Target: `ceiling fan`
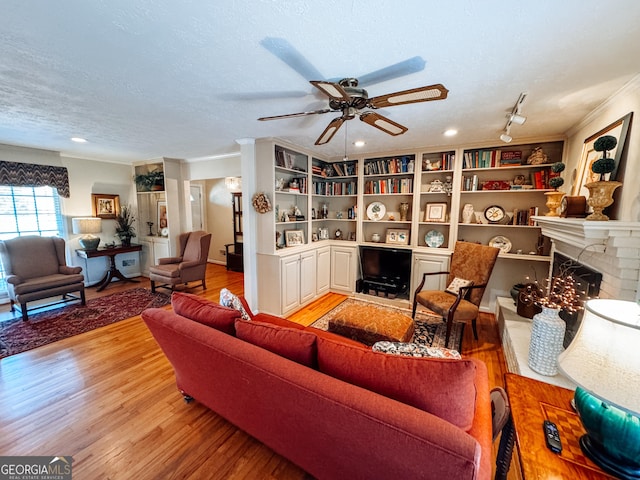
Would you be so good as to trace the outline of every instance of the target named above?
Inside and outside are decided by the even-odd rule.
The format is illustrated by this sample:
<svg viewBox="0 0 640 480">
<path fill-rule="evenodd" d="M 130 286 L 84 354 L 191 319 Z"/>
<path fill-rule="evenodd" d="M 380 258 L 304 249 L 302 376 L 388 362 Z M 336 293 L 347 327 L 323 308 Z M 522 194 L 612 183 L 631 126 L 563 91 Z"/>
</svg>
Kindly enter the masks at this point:
<svg viewBox="0 0 640 480">
<path fill-rule="evenodd" d="M 338 81 L 324 80 L 310 80 L 310 83 L 329 98 L 329 108 L 289 114 L 263 117 L 257 119 L 262 121 L 338 112 L 342 114 L 331 121 L 316 141 L 314 145 L 322 145 L 329 142 L 344 122 L 358 116 L 360 120 L 393 136 L 400 135 L 408 131 L 406 127 L 372 110 L 380 108 L 443 99 L 447 98 L 448 91 L 441 83 L 369 98 L 368 93 L 362 86 L 395 78 L 422 70 L 425 64 L 421 57 L 414 57 L 360 77 L 360 80 L 353 78 L 344 78 Z M 290 66 L 306 79 L 310 77 L 322 78 L 321 74 L 292 46 L 284 39 L 269 37 L 260 42 L 264 47 Z"/>
</svg>

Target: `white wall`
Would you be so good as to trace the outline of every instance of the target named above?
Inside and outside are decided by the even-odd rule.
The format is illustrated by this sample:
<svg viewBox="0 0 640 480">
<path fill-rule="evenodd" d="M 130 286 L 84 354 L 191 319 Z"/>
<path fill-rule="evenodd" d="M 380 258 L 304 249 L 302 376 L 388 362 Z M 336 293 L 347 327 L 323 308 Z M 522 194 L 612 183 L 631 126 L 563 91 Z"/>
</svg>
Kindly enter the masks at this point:
<svg viewBox="0 0 640 480">
<path fill-rule="evenodd" d="M 226 189 L 224 178 L 205 181 L 205 189 L 206 221 L 208 232 L 212 233 L 211 245 L 209 255 L 209 259 L 214 262 L 226 265 L 226 256 L 221 252 L 225 252 L 225 244 L 233 243 L 233 223 L 232 194 Z"/>
<path fill-rule="evenodd" d="M 608 210 L 612 219 L 627 221 L 640 221 L 640 190 L 637 185 L 640 177 L 640 75 L 627 84 L 624 88 L 589 115 L 575 127 L 568 132 L 568 137 L 566 161 L 567 167 L 564 174 L 565 182 L 562 190 L 569 194 L 571 193 L 574 171 L 578 166 L 584 142 L 587 138 L 631 112 L 633 116 L 628 134 L 625 155 L 626 159 L 624 179 L 617 178 L 623 182 L 623 186 L 618 188 L 614 197 L 616 203 Z"/>
</svg>

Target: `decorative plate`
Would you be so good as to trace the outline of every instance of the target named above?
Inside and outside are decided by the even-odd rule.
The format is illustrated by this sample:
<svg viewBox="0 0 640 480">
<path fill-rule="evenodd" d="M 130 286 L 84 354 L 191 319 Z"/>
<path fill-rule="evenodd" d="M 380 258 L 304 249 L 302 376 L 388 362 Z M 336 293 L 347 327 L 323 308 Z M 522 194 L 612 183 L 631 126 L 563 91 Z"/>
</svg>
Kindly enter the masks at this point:
<svg viewBox="0 0 640 480">
<path fill-rule="evenodd" d="M 425 236 L 425 241 L 426 245 L 433 248 L 437 248 L 441 246 L 444 242 L 444 236 L 441 232 L 434 230 L 429 230 Z"/>
<path fill-rule="evenodd" d="M 377 221 L 383 219 L 386 213 L 386 208 L 384 204 L 380 202 L 372 202 L 367 208 L 367 217 L 371 220 Z"/>
<path fill-rule="evenodd" d="M 512 248 L 512 243 L 507 237 L 499 235 L 491 238 L 489 242 L 489 246 L 495 247 L 500 249 L 502 253 L 509 253 Z"/>
<path fill-rule="evenodd" d="M 169 231 L 167 227 L 165 227 L 161 229 L 161 232 L 160 232 L 163 237 L 167 237 L 169 235 Z"/>
</svg>

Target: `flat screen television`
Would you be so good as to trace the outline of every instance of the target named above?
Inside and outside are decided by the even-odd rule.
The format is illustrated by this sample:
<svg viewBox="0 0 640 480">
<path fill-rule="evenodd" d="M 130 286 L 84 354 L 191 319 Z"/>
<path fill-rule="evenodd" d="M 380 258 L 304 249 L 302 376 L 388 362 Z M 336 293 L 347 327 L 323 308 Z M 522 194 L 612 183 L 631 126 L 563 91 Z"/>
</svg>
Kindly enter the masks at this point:
<svg viewBox="0 0 640 480">
<path fill-rule="evenodd" d="M 366 294 L 368 290 L 373 290 L 377 292 L 384 292 L 399 296 L 406 295 L 409 287 L 411 270 L 411 261 L 412 251 L 408 249 L 401 249 L 381 247 L 360 246 L 360 258 L 362 277 L 362 289 Z"/>
</svg>

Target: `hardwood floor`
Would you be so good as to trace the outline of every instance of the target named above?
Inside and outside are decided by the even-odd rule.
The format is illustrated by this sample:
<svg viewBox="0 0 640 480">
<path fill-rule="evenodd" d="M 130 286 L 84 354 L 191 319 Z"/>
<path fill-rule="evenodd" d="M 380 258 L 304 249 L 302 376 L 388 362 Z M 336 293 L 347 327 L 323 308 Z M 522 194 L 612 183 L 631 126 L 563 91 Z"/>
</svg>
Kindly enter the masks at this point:
<svg viewBox="0 0 640 480">
<path fill-rule="evenodd" d="M 198 403 L 185 404 L 176 389 L 172 369 L 139 316 L 0 360 L 0 455 L 70 455 L 74 457 L 73 479 L 203 479 L 303 479 L 309 477 L 302 470 Z M 475 341 L 470 328 L 465 329 L 462 354 L 482 359 L 487 364 L 491 385 L 502 385 L 506 368 L 493 314 L 481 314 L 478 323 L 480 341 Z M 210 264 L 207 271 L 207 291 L 195 288 L 186 291 L 217 301 L 220 289 L 225 287 L 237 294 L 243 294 L 243 274 L 228 271 L 222 266 Z M 288 318 L 308 325 L 338 304 L 345 296 L 330 293 Z M 88 299 L 139 286 L 150 287 L 147 278 L 139 284 L 114 283 L 98 294 L 93 287 L 86 290 Z M 7 304 L 0 311 L 0 320 L 9 316 Z"/>
</svg>

